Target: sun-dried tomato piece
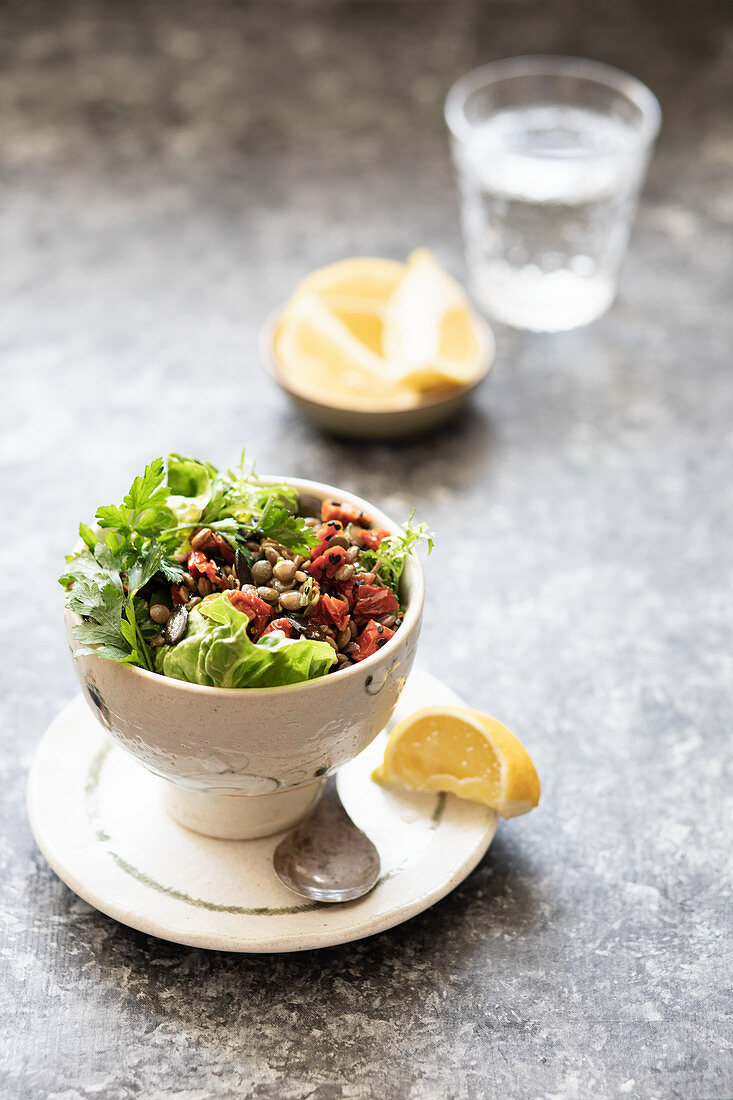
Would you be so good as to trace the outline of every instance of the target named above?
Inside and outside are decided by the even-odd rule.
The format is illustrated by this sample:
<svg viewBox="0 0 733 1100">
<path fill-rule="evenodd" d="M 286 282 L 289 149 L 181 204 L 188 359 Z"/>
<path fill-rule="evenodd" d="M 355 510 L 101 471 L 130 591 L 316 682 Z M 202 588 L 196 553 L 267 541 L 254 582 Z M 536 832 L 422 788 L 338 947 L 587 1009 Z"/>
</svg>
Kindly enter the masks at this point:
<svg viewBox="0 0 733 1100">
<path fill-rule="evenodd" d="M 337 535 L 343 535 L 344 531 L 343 523 L 334 520 L 326 523 L 316 532 L 317 543 L 310 553 L 311 560 L 314 560 L 324 552 L 330 539 Z"/>
<path fill-rule="evenodd" d="M 321 518 L 325 521 L 337 520 L 345 525 L 352 523 L 364 528 L 371 527 L 371 518 L 365 513 L 354 506 L 344 502 L 333 500 L 323 500 L 321 508 Z"/>
<path fill-rule="evenodd" d="M 309 621 L 333 626 L 339 631 L 344 630 L 350 619 L 350 610 L 349 605 L 346 601 L 335 598 L 328 594 L 322 594 L 309 616 Z"/>
<path fill-rule="evenodd" d="M 291 638 L 296 632 L 294 627 L 288 618 L 278 618 L 269 623 L 260 636 L 261 637 L 276 631 L 281 631 L 286 637 Z"/>
<path fill-rule="evenodd" d="M 171 602 L 172 602 L 174 608 L 183 604 L 188 601 L 183 599 L 180 593 L 180 586 L 176 584 L 173 584 L 170 589 Z"/>
<path fill-rule="evenodd" d="M 390 536 L 390 531 L 383 529 L 374 529 L 372 530 L 363 530 L 354 533 L 355 539 L 364 549 L 372 550 L 376 550 L 381 542 Z"/>
<path fill-rule="evenodd" d="M 332 580 L 345 561 L 347 551 L 343 547 L 337 546 L 327 550 L 321 555 L 314 560 L 304 566 L 310 573 L 315 578 L 320 582 L 325 577 Z"/>
<path fill-rule="evenodd" d="M 272 609 L 270 605 L 254 594 L 246 593 L 236 589 L 225 592 L 226 596 L 235 608 L 246 615 L 250 621 L 250 634 L 255 640 L 260 637 L 268 623 Z"/>
<path fill-rule="evenodd" d="M 371 618 L 359 635 L 357 641 L 359 648 L 358 652 L 354 654 L 352 659 L 356 662 L 363 660 L 377 652 L 393 636 L 395 632 L 372 619 Z"/>
<path fill-rule="evenodd" d="M 373 573 L 364 573 L 362 574 L 357 574 L 347 581 L 339 582 L 334 581 L 332 587 L 349 602 L 349 605 L 352 611 L 357 599 L 359 589 L 362 585 L 373 584 L 375 577 Z"/>
<path fill-rule="evenodd" d="M 219 554 L 227 564 L 232 564 L 235 560 L 235 552 L 227 541 L 218 533 L 214 532 L 212 535 L 213 542 Z"/>
<path fill-rule="evenodd" d="M 212 581 L 216 579 L 218 572 L 218 568 L 215 562 L 209 559 L 200 551 L 191 551 L 188 556 L 187 561 L 188 571 L 194 578 L 204 576 L 208 577 Z"/>
<path fill-rule="evenodd" d="M 374 585 L 365 584 L 358 587 L 353 613 L 355 617 L 371 618 L 377 617 L 397 611 L 399 607 L 398 599 L 390 589 Z"/>
</svg>

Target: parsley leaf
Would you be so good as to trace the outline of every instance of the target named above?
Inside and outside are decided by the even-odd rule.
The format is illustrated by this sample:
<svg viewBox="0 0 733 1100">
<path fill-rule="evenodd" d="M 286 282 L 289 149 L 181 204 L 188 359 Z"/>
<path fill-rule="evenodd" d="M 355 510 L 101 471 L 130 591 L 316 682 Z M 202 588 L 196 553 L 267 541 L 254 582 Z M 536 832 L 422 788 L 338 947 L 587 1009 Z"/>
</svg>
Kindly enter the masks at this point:
<svg viewBox="0 0 733 1100">
<path fill-rule="evenodd" d="M 268 498 L 258 522 L 257 526 L 264 536 L 278 542 L 292 552 L 307 555 L 317 542 L 317 538 L 306 524 L 302 517 L 291 514 L 288 509 L 278 502 L 279 494 L 274 492 Z"/>
<path fill-rule="evenodd" d="M 151 541 L 150 545 L 142 558 L 137 559 L 130 567 L 128 571 L 128 595 L 132 598 L 158 571 L 163 559 L 163 549 L 159 543 Z"/>
<path fill-rule="evenodd" d="M 170 491 L 163 483 L 165 478 L 163 457 L 156 459 L 147 466 L 143 475 L 135 478 L 121 506 L 102 506 L 97 510 L 96 518 L 100 528 L 115 529 L 124 540 L 128 540 L 135 534 L 150 537 L 158 536 L 173 523 L 173 514 L 165 503 Z"/>
<path fill-rule="evenodd" d="M 74 635 L 85 647 L 95 647 L 89 652 L 153 670 L 153 657 L 148 641 L 158 632 L 149 616 L 146 601 L 135 598 L 139 591 L 160 571 L 171 583 L 182 580 L 183 570 L 168 558 L 160 537 L 170 541 L 170 529 L 174 523 L 174 513 L 166 504 L 171 489 L 165 482 L 165 469 L 162 457 L 149 464 L 141 476 L 136 477 L 120 505 L 101 506 L 96 513 L 99 535 L 83 523 L 78 530 L 87 550 L 67 558 L 68 568 L 59 581 L 70 590 L 66 605 L 85 620 L 74 628 Z"/>
</svg>

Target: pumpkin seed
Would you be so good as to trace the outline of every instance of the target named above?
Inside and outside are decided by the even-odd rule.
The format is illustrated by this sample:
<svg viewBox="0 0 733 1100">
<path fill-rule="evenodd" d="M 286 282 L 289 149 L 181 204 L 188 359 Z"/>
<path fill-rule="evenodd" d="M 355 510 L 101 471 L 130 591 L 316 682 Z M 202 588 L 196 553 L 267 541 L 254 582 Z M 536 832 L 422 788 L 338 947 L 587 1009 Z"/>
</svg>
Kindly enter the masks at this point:
<svg viewBox="0 0 733 1100">
<path fill-rule="evenodd" d="M 253 574 L 248 560 L 238 547 L 235 551 L 235 558 L 234 565 L 237 577 L 242 585 L 253 583 Z"/>
<path fill-rule="evenodd" d="M 183 637 L 186 631 L 188 623 L 188 610 L 186 606 L 181 605 L 171 614 L 165 625 L 163 632 L 163 638 L 166 644 L 173 645 L 179 642 Z"/>
</svg>

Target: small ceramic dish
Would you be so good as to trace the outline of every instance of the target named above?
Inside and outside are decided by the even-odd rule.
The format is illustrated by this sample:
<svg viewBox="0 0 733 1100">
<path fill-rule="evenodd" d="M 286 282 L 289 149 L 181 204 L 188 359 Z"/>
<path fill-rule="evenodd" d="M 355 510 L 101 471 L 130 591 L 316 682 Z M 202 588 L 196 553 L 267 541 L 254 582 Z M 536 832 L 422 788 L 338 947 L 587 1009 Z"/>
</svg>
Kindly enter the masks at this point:
<svg viewBox="0 0 733 1100">
<path fill-rule="evenodd" d="M 486 352 L 484 365 L 478 377 L 467 385 L 449 388 L 408 408 L 361 409 L 340 405 L 336 393 L 332 403 L 322 402 L 293 386 L 280 367 L 274 353 L 274 338 L 282 311 L 281 307 L 273 312 L 262 327 L 259 339 L 260 358 L 270 377 L 289 398 L 300 412 L 320 428 L 337 436 L 375 441 L 399 440 L 425 434 L 450 421 L 464 409 L 471 395 L 487 375 L 495 362 L 496 346 L 492 330 L 479 316 L 475 317 Z"/>
<path fill-rule="evenodd" d="M 351 667 L 317 680 L 275 688 L 223 689 L 196 685 L 82 652 L 71 631 L 79 617 L 67 611 L 66 624 L 75 670 L 90 708 L 112 737 L 146 768 L 168 781 L 164 786 L 166 808 L 181 824 L 211 837 L 245 839 L 269 835 L 292 826 L 308 811 L 318 794 L 323 777 L 358 755 L 388 722 L 412 666 L 420 628 L 424 594 L 423 572 L 415 556 L 407 559 L 399 593 L 405 610 L 402 626 L 378 652 Z M 292 478 L 264 479 L 288 482 L 315 504 L 327 498 L 348 500 L 371 516 L 376 526 L 397 532 L 398 526 L 369 502 L 325 484 Z"/>
</svg>

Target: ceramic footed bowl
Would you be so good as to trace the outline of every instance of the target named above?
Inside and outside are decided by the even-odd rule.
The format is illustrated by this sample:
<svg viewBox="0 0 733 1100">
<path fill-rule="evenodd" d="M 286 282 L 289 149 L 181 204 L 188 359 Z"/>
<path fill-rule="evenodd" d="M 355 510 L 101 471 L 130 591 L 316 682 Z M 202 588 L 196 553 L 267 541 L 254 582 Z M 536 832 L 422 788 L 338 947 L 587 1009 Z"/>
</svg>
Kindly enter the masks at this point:
<svg viewBox="0 0 733 1100">
<path fill-rule="evenodd" d="M 264 836 L 293 826 L 316 800 L 323 777 L 358 755 L 387 723 L 413 664 L 421 621 L 424 591 L 423 571 L 414 556 L 406 562 L 400 595 L 405 611 L 402 626 L 377 653 L 346 669 L 316 680 L 275 688 L 220 689 L 188 683 L 82 652 L 71 631 L 79 617 L 67 611 L 66 626 L 74 667 L 91 710 L 113 738 L 142 765 L 167 781 L 162 790 L 168 811 L 184 825 L 211 836 L 242 839 Z M 396 532 L 399 527 L 370 503 L 336 488 L 309 480 L 272 478 L 296 487 L 302 498 L 348 500 L 371 516 L 375 525 Z"/>
</svg>

